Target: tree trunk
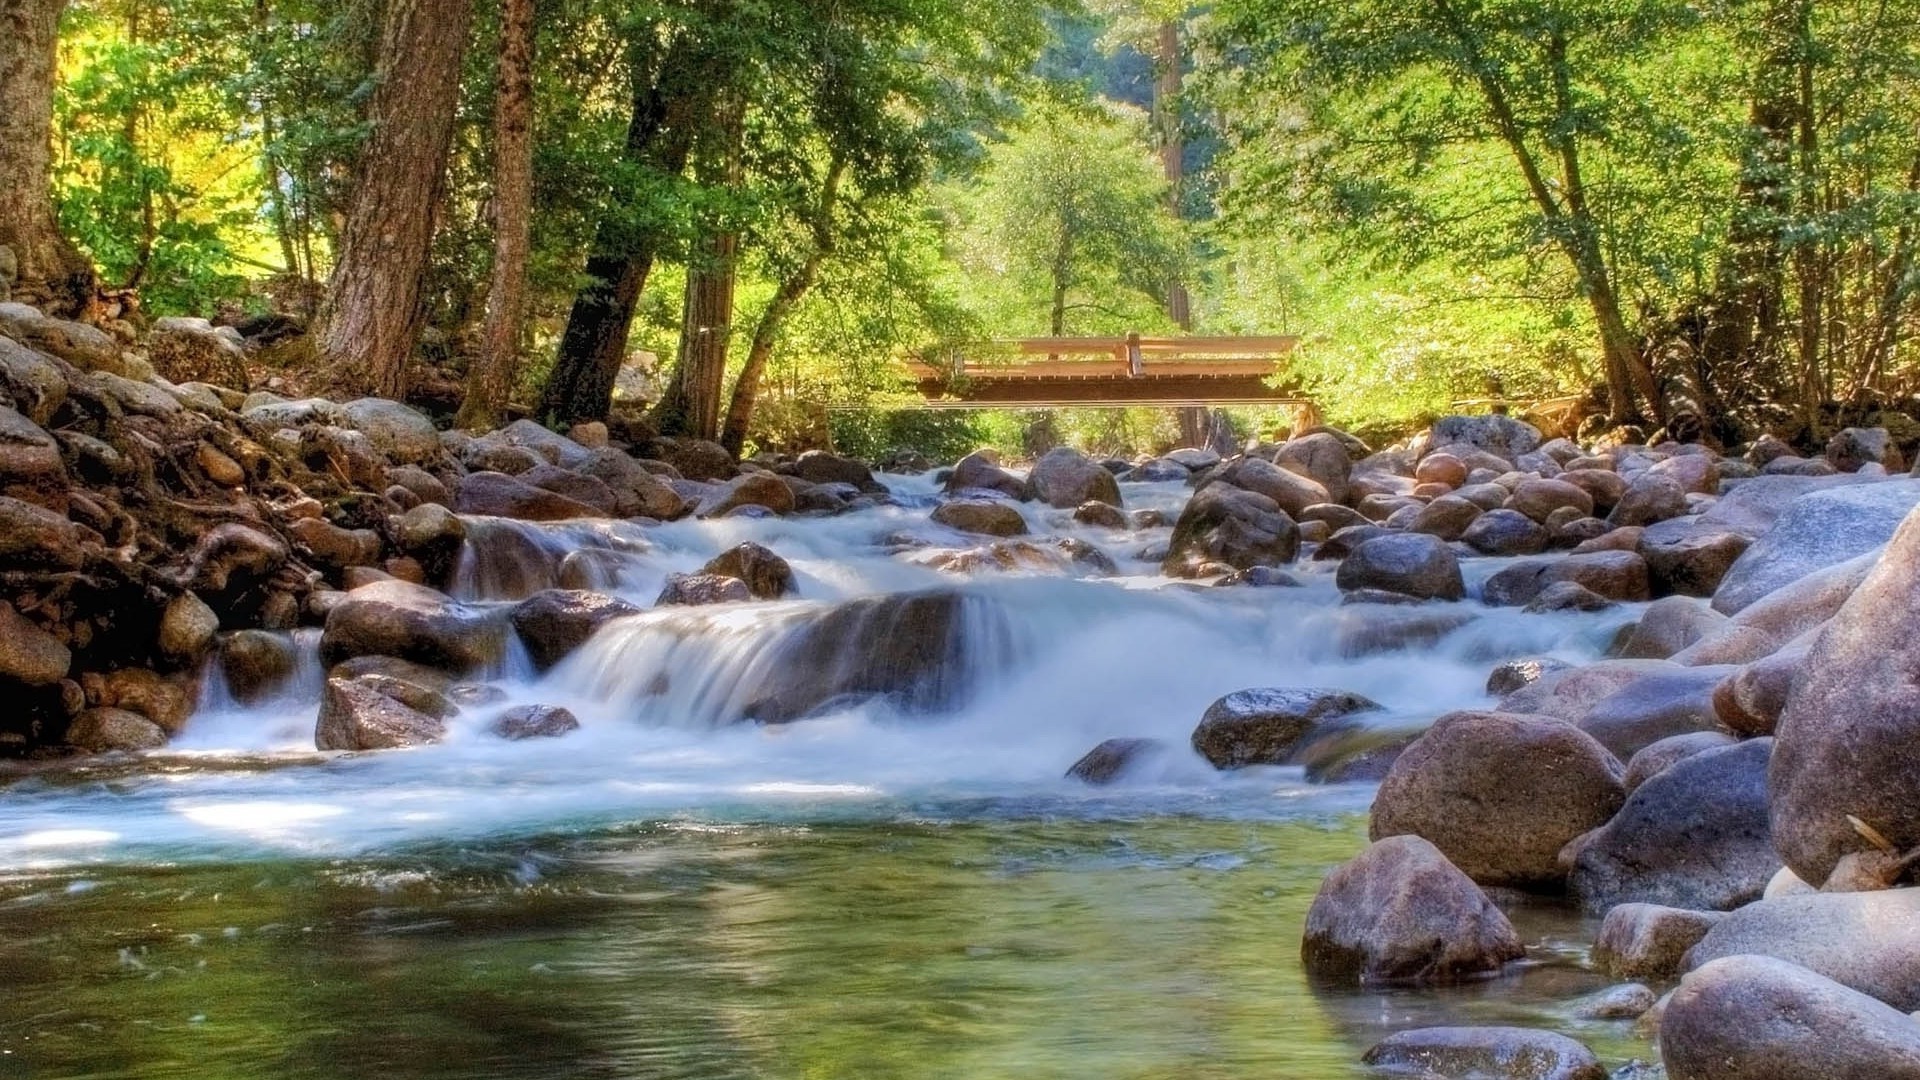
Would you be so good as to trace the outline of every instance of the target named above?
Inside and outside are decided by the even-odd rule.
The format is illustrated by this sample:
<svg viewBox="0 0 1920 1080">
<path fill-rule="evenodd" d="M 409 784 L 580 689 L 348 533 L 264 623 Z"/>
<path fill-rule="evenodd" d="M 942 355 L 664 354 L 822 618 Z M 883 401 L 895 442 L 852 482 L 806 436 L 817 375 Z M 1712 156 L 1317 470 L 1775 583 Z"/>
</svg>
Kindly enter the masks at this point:
<svg viewBox="0 0 1920 1080">
<path fill-rule="evenodd" d="M 516 381 L 520 365 L 520 331 L 526 296 L 532 202 L 532 71 L 534 40 L 534 0 L 504 0 L 498 66 L 498 93 L 494 123 L 495 182 L 493 196 L 494 260 L 488 296 L 481 352 L 468 374 L 466 395 L 455 421 L 462 428 L 481 431 L 494 427 Z"/>
<path fill-rule="evenodd" d="M 59 230 L 55 214 L 51 177 L 52 121 L 58 27 L 67 0 L 0 0 L 0 245 L 12 250 L 18 271 L 12 290 L 13 299 L 40 305 L 55 315 L 79 315 L 92 299 L 96 282 L 91 264 Z M 0 292 L 5 292 L 6 280 L 0 276 Z"/>
<path fill-rule="evenodd" d="M 1184 144 L 1181 119 L 1181 97 L 1183 89 L 1183 57 L 1179 22 L 1168 20 L 1158 27 L 1154 113 L 1159 135 L 1159 153 L 1164 177 L 1168 185 L 1168 209 L 1176 220 L 1183 220 Z M 1186 283 L 1176 278 L 1167 284 L 1167 308 L 1170 319 L 1184 331 L 1192 328 L 1191 299 Z"/>
<path fill-rule="evenodd" d="M 369 116 L 373 131 L 363 152 L 326 299 L 321 306 L 314 337 L 321 358 L 347 387 L 398 400 L 405 395 L 408 362 L 417 343 L 424 317 L 422 291 L 456 118 L 461 70 L 472 12 L 471 0 L 390 0 L 385 16 Z"/>
<path fill-rule="evenodd" d="M 644 229 L 636 236 L 617 207 L 601 218 L 585 270 L 586 283 L 576 295 L 549 379 L 543 390 L 540 412 L 551 422 L 574 422 L 603 418 L 610 409 L 614 385 L 624 359 L 636 305 L 650 273 L 661 237 Z M 636 62 L 630 120 L 623 151 L 624 160 L 663 177 L 679 176 L 686 168 L 699 118 L 707 113 L 717 84 L 706 58 L 686 37 L 670 45 L 656 67 Z"/>
<path fill-rule="evenodd" d="M 719 442 L 735 457 L 742 453 L 751 425 L 762 380 L 783 323 L 816 282 L 821 265 L 834 249 L 833 214 L 845 166 L 844 161 L 836 156 L 828 168 L 810 226 L 814 243 L 800 266 L 780 284 L 755 327 L 746 361 L 735 383 Z"/>
<path fill-rule="evenodd" d="M 653 415 L 656 426 L 662 434 L 713 440 L 717 438 L 721 400 L 730 341 L 740 235 L 731 226 L 712 222 L 698 260 L 687 269 L 678 357 L 673 376 Z M 711 179 L 731 188 L 740 185 L 743 172 L 744 99 L 736 97 L 716 109 L 716 133 L 721 141 Z"/>
</svg>

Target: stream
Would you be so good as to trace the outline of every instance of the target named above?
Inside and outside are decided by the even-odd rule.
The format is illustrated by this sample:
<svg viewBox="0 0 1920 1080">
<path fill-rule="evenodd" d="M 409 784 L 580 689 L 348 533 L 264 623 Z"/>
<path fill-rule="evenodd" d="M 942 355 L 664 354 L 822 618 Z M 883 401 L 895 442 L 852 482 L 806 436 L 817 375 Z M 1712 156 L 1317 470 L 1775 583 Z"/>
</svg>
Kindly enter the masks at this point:
<svg viewBox="0 0 1920 1080">
<path fill-rule="evenodd" d="M 1513 910 L 1531 960 L 1464 989 L 1376 991 L 1310 985 L 1298 962 L 1301 922 L 1324 873 L 1363 847 L 1372 784 L 1309 784 L 1297 767 L 1217 772 L 1184 747 L 1209 702 L 1247 686 L 1314 686 L 1356 691 L 1385 706 L 1369 722 L 1415 728 L 1452 709 L 1485 706 L 1488 669 L 1513 656 L 1594 660 L 1636 609 L 1538 615 L 1483 607 L 1470 596 L 1500 561 L 1467 559 L 1468 601 L 1415 607 L 1341 604 L 1329 563 L 1293 567 L 1301 588 L 1206 588 L 1168 581 L 1142 553 L 1169 533 L 1081 527 L 1064 511 L 1021 505 L 1035 535 L 1079 537 L 1113 557 L 1118 576 L 941 572 L 911 543 L 972 544 L 926 519 L 937 492 L 929 477 L 883 476 L 898 504 L 830 518 L 731 518 L 660 525 L 474 523 L 454 595 L 477 604 L 501 604 L 585 572 L 599 589 L 649 608 L 666 580 L 745 540 L 765 544 L 792 563 L 800 597 L 771 603 L 651 610 L 616 623 L 544 675 L 512 651 L 486 677 L 500 699 L 462 712 L 440 746 L 346 756 L 311 749 L 321 673 L 315 632 L 300 633 L 301 666 L 269 699 L 241 707 L 211 671 L 195 719 L 164 752 L 17 768 L 0 779 L 0 1077 L 278 1078 L 299 1077 L 916 1077 L 1335 1078 L 1363 1076 L 1359 1055 L 1384 1033 L 1431 1023 L 1518 1023 L 1569 1031 L 1614 1066 L 1651 1053 L 1626 1023 L 1573 1020 L 1567 1000 L 1608 984 L 1582 965 L 1592 927 L 1549 903 Z M 739 723 L 780 634 L 828 604 L 935 587 L 962 591 L 967 640 L 964 693 L 935 715 L 909 715 L 870 699 L 787 725 Z M 1062 775 L 1087 749 L 1112 736 L 1160 737 L 1179 749 L 1119 784 L 1096 789 Z M 507 706 L 564 705 L 583 725 L 563 738 L 505 742 L 486 730 Z M 1184 484 L 1124 484 L 1127 506 L 1178 514 Z"/>
</svg>

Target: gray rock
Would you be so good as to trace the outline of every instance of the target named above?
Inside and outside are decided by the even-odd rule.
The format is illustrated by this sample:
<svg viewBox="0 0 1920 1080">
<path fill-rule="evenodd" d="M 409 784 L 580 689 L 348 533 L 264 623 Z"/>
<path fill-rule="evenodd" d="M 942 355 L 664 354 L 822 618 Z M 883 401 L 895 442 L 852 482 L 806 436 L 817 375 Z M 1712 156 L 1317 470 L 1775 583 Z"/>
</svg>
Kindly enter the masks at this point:
<svg viewBox="0 0 1920 1080">
<path fill-rule="evenodd" d="M 1624 785 L 1629 794 L 1647 781 L 1680 761 L 1706 751 L 1734 745 L 1738 742 L 1733 736 L 1717 731 L 1701 731 L 1671 736 L 1655 741 L 1635 753 L 1627 763 Z"/>
<path fill-rule="evenodd" d="M 578 729 L 581 722 L 566 708 L 542 705 L 526 705 L 510 708 L 493 722 L 489 730 L 498 737 L 513 741 L 519 741 L 534 738 L 550 738 L 559 737 Z"/>
<path fill-rule="evenodd" d="M 1881 891 L 1844 893 L 1802 893 L 1763 899 L 1727 914 L 1688 954 L 1687 965 L 1696 969 L 1716 959 L 1742 954 L 1765 955 L 1800 965 L 1909 1013 L 1920 1008 L 1920 889 L 1902 888 Z"/>
<path fill-rule="evenodd" d="M 437 460 L 443 455 L 438 432 L 427 417 L 403 404 L 379 398 L 362 398 L 344 403 L 340 408 L 344 425 L 367 436 L 378 451 L 397 464 L 423 465 Z"/>
<path fill-rule="evenodd" d="M 1716 961 L 1687 976 L 1664 1009 L 1660 1027 L 1660 1050 L 1671 1080 L 1867 1080 L 1920 1080 L 1920 1025 L 1904 1013 L 1803 968 L 1763 956 L 1734 956 Z"/>
<path fill-rule="evenodd" d="M 1668 596 L 1649 605 L 1620 649 L 1619 654 L 1622 658 L 1667 659 L 1721 630 L 1729 621 L 1727 617 L 1716 612 L 1703 599 L 1687 596 Z"/>
<path fill-rule="evenodd" d="M 1262 764 L 1275 765 L 1292 763 L 1304 746 L 1336 729 L 1350 726 L 1354 715 L 1378 710 L 1380 705 L 1362 696 L 1338 690 L 1311 688 L 1257 688 L 1237 691 L 1220 698 L 1209 707 L 1191 736 L 1193 749 L 1217 768 L 1226 769 Z"/>
<path fill-rule="evenodd" d="M 1466 595 L 1457 557 L 1445 543 L 1436 537 L 1419 534 L 1389 534 L 1365 540 L 1352 551 L 1341 564 L 1336 575 L 1336 584 L 1344 591 L 1375 589 L 1421 599 L 1460 600 Z"/>
<path fill-rule="evenodd" d="M 1681 527 L 1678 520 L 1651 525 L 1644 531 L 1637 552 L 1647 563 L 1651 587 L 1654 596 L 1712 597 L 1729 570 L 1753 541 L 1742 533 Z"/>
<path fill-rule="evenodd" d="M 1307 507 L 1330 502 L 1330 492 L 1315 480 L 1280 467 L 1259 457 L 1240 457 L 1227 462 L 1209 476 L 1202 487 L 1222 483 L 1263 495 L 1273 500 L 1277 507 L 1291 517 L 1304 511 Z"/>
<path fill-rule="evenodd" d="M 1625 1020 L 1636 1019 L 1651 1010 L 1659 998 L 1651 988 L 1639 983 L 1628 983 L 1611 987 L 1579 999 L 1573 1003 L 1572 1013 L 1576 1018 L 1590 1020 Z"/>
<path fill-rule="evenodd" d="M 576 650 L 608 623 L 622 617 L 638 613 L 640 609 L 619 598 L 589 591 L 549 589 L 537 593 L 513 607 L 508 616 L 511 625 L 527 649 L 536 670 L 547 670 Z"/>
<path fill-rule="evenodd" d="M 1568 723 L 1555 718 L 1484 712 L 1455 712 L 1440 718 L 1393 763 L 1373 803 L 1369 834 L 1375 839 L 1410 833 L 1431 841 L 1453 864 L 1479 884 L 1531 888 L 1557 885 L 1565 875 L 1557 857 L 1568 842 L 1605 824 L 1623 804 L 1622 766 L 1603 747 Z"/>
<path fill-rule="evenodd" d="M 1793 500 L 1773 524 L 1740 557 L 1727 572 L 1713 598 L 1715 609 L 1732 616 L 1763 597 L 1816 571 L 1848 561 L 1888 542 L 1901 522 L 1920 501 L 1920 480 L 1897 480 L 1814 491 Z"/>
<path fill-rule="evenodd" d="M 1070 509 L 1090 500 L 1102 502 L 1118 507 L 1122 505 L 1122 498 L 1113 474 L 1078 451 L 1068 447 L 1056 447 L 1040 457 L 1030 470 L 1026 483 L 1029 494 L 1034 498 L 1060 509 Z"/>
<path fill-rule="evenodd" d="M 1390 1076 L 1418 1077 L 1422 1080 L 1608 1080 L 1606 1071 L 1588 1047 L 1564 1035 L 1525 1027 L 1446 1027 L 1404 1031 L 1391 1036 L 1367 1050 L 1363 1063 Z"/>
<path fill-rule="evenodd" d="M 459 604 L 433 589 L 397 580 L 379 581 L 351 591 L 328 615 L 321 642 L 322 658 L 331 665 L 360 655 L 393 657 L 453 672 L 468 672 L 498 660 L 506 643 L 504 622 L 493 613 Z"/>
<path fill-rule="evenodd" d="M 1102 742 L 1070 766 L 1065 775 L 1095 786 L 1102 786 L 1118 782 L 1131 772 L 1165 756 L 1171 749 L 1163 740 L 1148 738 L 1112 738 Z"/>
<path fill-rule="evenodd" d="M 1523 560 L 1496 573 L 1483 584 L 1482 597 L 1487 604 L 1495 606 L 1524 606 L 1549 587 L 1559 582 L 1571 582 L 1610 600 L 1632 602 L 1650 600 L 1650 583 L 1646 563 L 1637 554 L 1621 551 L 1599 551 L 1585 554 Z"/>
<path fill-rule="evenodd" d="M 1197 491 L 1179 515 L 1162 565 L 1164 574 L 1175 577 L 1195 577 L 1212 563 L 1242 570 L 1257 566 L 1277 566 L 1292 562 L 1299 551 L 1299 531 L 1295 522 L 1268 497 L 1225 484 L 1211 484 Z"/>
<path fill-rule="evenodd" d="M 1415 836 L 1397 836 L 1375 843 L 1325 878 L 1307 915 L 1302 956 L 1309 976 L 1333 982 L 1385 983 L 1400 982 L 1439 983 L 1462 981 L 1485 975 L 1524 955 L 1524 949 L 1507 918 L 1468 877 L 1455 867 L 1430 843 Z"/>
<path fill-rule="evenodd" d="M 1592 958 L 1597 968 L 1614 978 L 1666 981 L 1677 977 L 1684 968 L 1686 955 L 1724 917 L 1723 913 L 1680 909 L 1645 903 L 1623 903 L 1608 909 L 1593 945 Z"/>
<path fill-rule="evenodd" d="M 1537 450 L 1541 444 L 1541 433 L 1534 426 L 1507 416 L 1488 415 L 1484 416 L 1449 416 L 1436 421 L 1429 430 L 1428 453 L 1448 447 L 1468 446 L 1497 455 L 1510 461 L 1518 456 Z"/>
<path fill-rule="evenodd" d="M 1480 553 L 1493 556 L 1516 556 L 1537 554 L 1546 548 L 1551 536 L 1547 529 L 1517 510 L 1497 509 L 1482 514 L 1468 525 L 1459 538 Z"/>
<path fill-rule="evenodd" d="M 605 517 L 604 510 L 500 472 L 484 470 L 471 473 L 461 480 L 456 497 L 455 508 L 462 514 L 492 516 L 529 521 L 554 521 Z"/>
<path fill-rule="evenodd" d="M 1502 697 L 1512 694 L 1537 681 L 1545 675 L 1570 669 L 1573 665 L 1553 657 L 1530 657 L 1502 662 L 1489 673 L 1485 691 L 1491 696 Z"/>
<path fill-rule="evenodd" d="M 1881 466 L 1889 472 L 1898 472 L 1906 470 L 1906 464 L 1899 449 L 1885 428 L 1853 428 L 1849 427 L 1835 434 L 1829 441 L 1825 449 L 1825 460 L 1837 470 L 1844 473 L 1857 472 L 1869 464 Z"/>
<path fill-rule="evenodd" d="M 1718 729 L 1718 717 L 1714 704 L 1715 689 L 1733 669 L 1721 666 L 1672 667 L 1649 672 L 1596 701 L 1577 717 L 1577 725 L 1625 762 L 1651 743 L 1671 736 Z"/>
<path fill-rule="evenodd" d="M 1699 910 L 1728 910 L 1758 899 L 1781 865 L 1768 830 L 1766 769 L 1772 740 L 1759 739 L 1698 753 L 1680 760 L 1638 786 L 1610 822 L 1576 844 L 1568 886 L 1588 912 L 1601 912 L 1621 903 L 1636 902 Z"/>
</svg>

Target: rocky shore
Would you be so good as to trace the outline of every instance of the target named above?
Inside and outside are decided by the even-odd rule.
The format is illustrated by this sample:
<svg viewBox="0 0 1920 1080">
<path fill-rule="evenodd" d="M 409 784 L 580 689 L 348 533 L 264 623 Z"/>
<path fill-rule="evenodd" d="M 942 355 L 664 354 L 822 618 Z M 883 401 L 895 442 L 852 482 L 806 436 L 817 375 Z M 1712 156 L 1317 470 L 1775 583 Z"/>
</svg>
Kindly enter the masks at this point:
<svg viewBox="0 0 1920 1080">
<path fill-rule="evenodd" d="M 1920 662 L 1907 644 L 1920 592 L 1920 489 L 1887 431 L 1846 429 L 1813 457 L 1768 438 L 1733 455 L 1691 443 L 1574 445 L 1507 417 L 1449 417 L 1407 444 L 1377 450 L 1338 430 L 1318 429 L 1227 457 L 1194 448 L 1136 461 L 1099 461 L 1057 448 L 1018 473 L 982 450 L 937 475 L 942 497 L 917 512 L 946 539 L 900 534 L 877 539 L 895 558 L 958 576 L 1006 572 L 1100 578 L 1118 572 L 1112 554 L 1078 536 L 1036 533 L 1027 507 L 1122 536 L 1179 588 L 1282 589 L 1330 573 L 1347 603 L 1393 614 L 1353 649 L 1413 648 L 1459 627 L 1477 604 L 1548 615 L 1644 604 L 1603 661 L 1578 667 L 1550 657 L 1506 659 L 1488 672 L 1487 706 L 1400 731 L 1369 722 L 1378 704 L 1339 686 L 1247 686 L 1196 717 L 1190 750 L 1219 770 L 1301 766 L 1312 781 L 1377 781 L 1369 848 L 1328 875 L 1305 925 L 1302 959 L 1328 988 L 1455 984 L 1496 977 L 1529 956 L 1510 914 L 1531 905 L 1571 905 L 1596 919 L 1590 964 L 1617 980 L 1604 1015 L 1656 1034 L 1665 1074 L 1678 1080 L 1920 1076 L 1920 890 L 1911 888 L 1920 831 Z M 16 705 L 0 716 L 0 757 L 32 758 L 159 749 L 184 729 L 211 678 L 243 702 L 287 681 L 308 646 L 324 667 L 312 736 L 318 751 L 376 751 L 440 741 L 451 717 L 499 700 L 490 680 L 512 662 L 550 670 L 641 606 L 611 590 L 621 551 L 645 548 L 650 526 L 687 518 L 833 517 L 893 501 L 867 464 L 822 452 L 734 461 L 716 444 L 659 437 L 631 418 L 554 433 L 526 419 L 478 436 L 450 431 L 395 401 L 298 399 L 243 388 L 251 344 L 231 329 L 164 319 L 138 342 L 0 303 L 0 685 Z M 729 719 L 788 724 L 849 700 L 884 696 L 905 713 L 938 711 L 969 694 L 979 616 L 958 591 L 927 590 L 789 612 Z M 1544 1030 L 1430 1028 L 1393 1035 L 1365 1055 L 1388 1075 L 1586 1079 L 1607 1074 L 1579 1042 Z M 794 594 L 794 572 L 777 550 L 747 542 L 665 582 L 653 607 L 771 603 Z M 1118 730 L 1068 770 L 1087 784 L 1111 784 L 1183 748 Z M 488 720 L 500 739 L 563 738 L 579 724 L 563 707 L 516 704 Z M 1185 482 L 1194 492 L 1176 517 L 1125 506 L 1119 481 Z M 515 523 L 571 530 L 546 549 Z M 903 453 L 888 471 L 926 471 L 932 464 Z"/>
</svg>

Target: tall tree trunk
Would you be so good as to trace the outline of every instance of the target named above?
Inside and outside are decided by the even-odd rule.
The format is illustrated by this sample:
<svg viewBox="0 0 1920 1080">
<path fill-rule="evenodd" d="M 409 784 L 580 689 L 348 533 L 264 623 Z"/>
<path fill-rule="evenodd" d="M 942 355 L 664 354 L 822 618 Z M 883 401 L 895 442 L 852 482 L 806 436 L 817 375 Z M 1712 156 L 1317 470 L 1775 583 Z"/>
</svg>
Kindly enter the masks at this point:
<svg viewBox="0 0 1920 1080">
<path fill-rule="evenodd" d="M 1799 356 L 1803 385 L 1803 411 L 1811 427 L 1817 421 L 1820 405 L 1833 396 L 1821 350 L 1828 264 L 1823 242 L 1810 238 L 1795 248 L 1794 257 L 1799 287 Z M 1811 47 L 1811 4 L 1802 4 L 1797 25 L 1803 43 L 1797 58 L 1797 159 L 1796 186 L 1798 209 L 1802 221 L 1812 221 L 1819 212 L 1819 136 L 1814 83 L 1814 60 Z"/>
<path fill-rule="evenodd" d="M 497 78 L 498 88 L 494 126 L 495 179 L 493 197 L 494 257 L 481 351 L 468 374 L 466 395 L 455 421 L 459 427 L 481 431 L 495 426 L 519 373 L 521 323 L 525 305 L 532 207 L 532 159 L 534 0 L 504 0 Z"/>
<path fill-rule="evenodd" d="M 1164 177 L 1168 185 L 1168 209 L 1176 220 L 1184 219 L 1183 189 L 1185 144 L 1182 133 L 1181 98 L 1183 87 L 1183 55 L 1179 22 L 1168 20 L 1159 25 L 1157 37 L 1154 114 L 1159 137 L 1159 153 Z M 1169 318 L 1183 330 L 1192 330 L 1191 296 L 1186 283 L 1176 278 L 1168 282 L 1166 299 Z"/>
<path fill-rule="evenodd" d="M 826 171 L 820 198 L 809 223 L 813 244 L 800 266 L 781 283 L 756 324 L 745 363 L 734 385 L 720 439 L 721 445 L 737 457 L 742 453 L 751 425 L 763 377 L 783 323 L 816 282 L 821 266 L 834 248 L 833 215 L 845 166 L 844 160 L 836 156 Z"/>
<path fill-rule="evenodd" d="M 698 260 L 687 269 L 679 349 L 673 376 L 653 415 L 660 433 L 713 440 L 718 436 L 720 407 L 731 334 L 739 235 L 729 224 L 711 223 Z M 714 110 L 719 144 L 709 178 L 731 189 L 740 185 L 743 175 L 744 99 L 734 95 Z"/>
<path fill-rule="evenodd" d="M 549 379 L 543 390 L 540 411 L 551 422 L 574 422 L 604 417 L 610 409 L 614 385 L 624 359 L 637 302 L 649 276 L 661 238 L 649 230 L 636 231 L 621 219 L 626 215 L 617 207 L 609 210 L 599 223 L 585 270 L 586 284 L 576 294 Z M 636 61 L 630 119 L 623 150 L 625 161 L 662 177 L 678 177 L 686 168 L 700 117 L 707 112 L 717 83 L 707 59 L 691 38 L 683 37 L 668 45 L 656 63 Z"/>
<path fill-rule="evenodd" d="M 395 399 L 404 397 L 408 365 L 424 321 L 422 291 L 455 123 L 462 61 L 469 35 L 472 0 L 388 0 L 369 114 L 372 131 L 357 170 L 357 179 L 314 338 L 321 358 L 348 387 Z"/>
<path fill-rule="evenodd" d="M 59 22 L 67 0 L 0 0 L 0 245 L 11 249 L 18 267 L 12 298 L 42 306 L 56 315 L 78 315 L 92 299 L 96 281 L 91 264 L 59 230 L 55 215 L 51 176 L 52 121 Z"/>
</svg>

